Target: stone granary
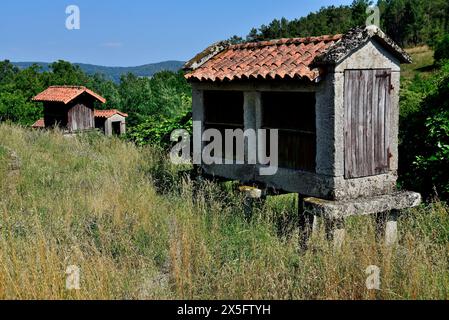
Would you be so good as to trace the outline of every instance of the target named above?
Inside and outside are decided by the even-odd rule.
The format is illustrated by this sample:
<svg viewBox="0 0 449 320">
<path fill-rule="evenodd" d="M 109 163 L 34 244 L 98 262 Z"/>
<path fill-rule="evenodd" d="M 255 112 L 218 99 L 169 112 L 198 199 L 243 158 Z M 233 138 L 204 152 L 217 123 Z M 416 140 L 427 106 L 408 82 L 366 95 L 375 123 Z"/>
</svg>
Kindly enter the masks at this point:
<svg viewBox="0 0 449 320">
<path fill-rule="evenodd" d="M 103 132 L 107 136 L 117 135 L 118 136 L 122 135 L 126 133 L 126 119 L 129 115 L 120 111 L 115 109 L 110 110 L 95 110 L 94 113 L 95 123 L 95 127 Z"/>
<path fill-rule="evenodd" d="M 373 26 L 365 28 L 356 28 L 343 35 L 285 39 L 233 45 L 223 42 L 211 46 L 184 65 L 193 90 L 193 120 L 201 122 L 203 129 L 279 129 L 279 169 L 275 175 L 263 176 L 259 174 L 258 165 L 240 164 L 230 165 L 201 165 L 205 175 L 223 178 L 257 186 L 263 190 L 275 189 L 300 194 L 301 222 L 302 234 L 306 240 L 310 233 L 314 216 L 324 217 L 334 234 L 341 238 L 345 217 L 356 215 L 394 213 L 386 216 L 388 242 L 395 241 L 397 227 L 395 219 L 398 210 L 416 206 L 421 202 L 421 196 L 416 193 L 397 190 L 398 154 L 399 99 L 401 64 L 411 63 L 411 57 L 378 28 Z"/>
<path fill-rule="evenodd" d="M 32 99 L 36 102 L 42 102 L 44 107 L 44 118 L 42 124 L 47 128 L 58 126 L 66 131 L 70 133 L 95 129 L 94 114 L 94 105 L 96 101 L 103 104 L 107 101 L 99 95 L 85 87 L 79 86 L 52 86 L 47 89 Z"/>
</svg>

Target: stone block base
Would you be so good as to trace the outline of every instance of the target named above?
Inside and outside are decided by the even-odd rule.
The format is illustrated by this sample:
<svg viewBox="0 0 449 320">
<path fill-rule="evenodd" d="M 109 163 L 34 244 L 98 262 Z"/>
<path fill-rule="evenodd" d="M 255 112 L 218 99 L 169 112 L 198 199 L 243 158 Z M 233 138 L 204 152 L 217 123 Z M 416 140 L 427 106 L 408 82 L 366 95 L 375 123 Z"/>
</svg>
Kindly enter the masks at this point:
<svg viewBox="0 0 449 320">
<path fill-rule="evenodd" d="M 387 195 L 378 196 L 370 198 L 362 198 L 344 201 L 331 201 L 314 198 L 308 198 L 304 199 L 304 210 L 310 214 L 332 220 L 339 220 L 356 215 L 368 215 L 397 210 L 401 210 L 418 206 L 422 200 L 421 195 L 418 193 L 405 191 L 406 192 L 399 192 Z"/>
</svg>

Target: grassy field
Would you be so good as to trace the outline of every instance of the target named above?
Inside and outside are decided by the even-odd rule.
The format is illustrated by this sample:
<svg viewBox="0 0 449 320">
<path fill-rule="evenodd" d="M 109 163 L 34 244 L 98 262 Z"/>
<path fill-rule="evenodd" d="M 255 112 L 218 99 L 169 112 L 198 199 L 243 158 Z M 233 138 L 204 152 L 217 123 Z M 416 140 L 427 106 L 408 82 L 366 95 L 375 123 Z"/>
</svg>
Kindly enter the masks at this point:
<svg viewBox="0 0 449 320">
<path fill-rule="evenodd" d="M 434 61 L 434 51 L 427 46 L 420 46 L 412 48 L 406 50 L 411 56 L 413 60 L 413 64 L 405 64 L 401 66 L 401 76 L 406 80 L 413 80 L 416 74 L 420 74 L 422 76 L 430 75 L 435 70 Z"/>
<path fill-rule="evenodd" d="M 148 148 L 140 149 L 119 140 L 92 135 L 75 138 L 64 138 L 59 132 L 37 132 L 1 123 L 0 128 L 0 246 L 0 299 L 290 299 L 449 299 L 449 210 L 444 204 L 437 202 L 406 212 L 400 221 L 400 244 L 392 250 L 375 241 L 374 221 L 368 217 L 351 219 L 348 223 L 348 236 L 341 252 L 334 252 L 321 230 L 312 241 L 310 250 L 304 254 L 297 250 L 296 208 L 292 197 L 270 198 L 265 207 L 259 209 L 250 221 L 245 219 L 241 198 L 224 187 L 205 183 L 199 186 L 196 201 L 192 201 L 193 184 L 187 179 L 179 179 L 177 172 L 160 153 Z M 81 268 L 81 290 L 66 291 L 66 268 L 72 264 Z M 381 291 L 366 290 L 366 268 L 375 264 L 381 269 Z"/>
</svg>

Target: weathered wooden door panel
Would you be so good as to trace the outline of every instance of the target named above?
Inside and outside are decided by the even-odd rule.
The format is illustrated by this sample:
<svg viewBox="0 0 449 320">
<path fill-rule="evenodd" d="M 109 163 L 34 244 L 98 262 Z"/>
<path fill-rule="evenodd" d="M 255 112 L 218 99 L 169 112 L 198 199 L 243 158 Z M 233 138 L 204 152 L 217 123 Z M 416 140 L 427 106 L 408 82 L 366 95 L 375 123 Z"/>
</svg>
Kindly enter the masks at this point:
<svg viewBox="0 0 449 320">
<path fill-rule="evenodd" d="M 69 130 L 73 132 L 77 131 L 93 129 L 94 127 L 94 115 L 93 110 L 89 108 L 82 104 L 77 104 L 71 108 L 68 113 L 68 124 Z"/>
<path fill-rule="evenodd" d="M 345 70 L 345 178 L 348 179 L 372 176 L 382 174 L 389 171 L 390 138 L 391 104 L 390 88 L 391 86 L 391 70 L 387 69 L 377 70 Z"/>
</svg>

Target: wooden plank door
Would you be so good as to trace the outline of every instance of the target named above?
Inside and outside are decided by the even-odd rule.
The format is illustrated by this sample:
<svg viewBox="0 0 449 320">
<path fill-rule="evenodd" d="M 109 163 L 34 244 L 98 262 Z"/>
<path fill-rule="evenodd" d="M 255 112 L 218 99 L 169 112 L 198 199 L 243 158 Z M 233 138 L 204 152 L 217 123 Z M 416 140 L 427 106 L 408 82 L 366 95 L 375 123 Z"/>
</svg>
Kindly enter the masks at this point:
<svg viewBox="0 0 449 320">
<path fill-rule="evenodd" d="M 375 70 L 345 70 L 345 176 L 346 179 L 366 177 L 387 173 L 389 169 L 390 147 L 391 99 L 390 93 L 391 85 L 391 69 L 379 69 Z"/>
</svg>

